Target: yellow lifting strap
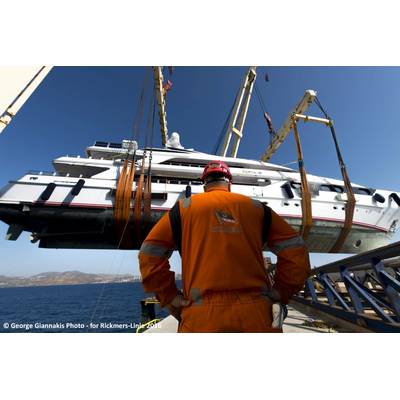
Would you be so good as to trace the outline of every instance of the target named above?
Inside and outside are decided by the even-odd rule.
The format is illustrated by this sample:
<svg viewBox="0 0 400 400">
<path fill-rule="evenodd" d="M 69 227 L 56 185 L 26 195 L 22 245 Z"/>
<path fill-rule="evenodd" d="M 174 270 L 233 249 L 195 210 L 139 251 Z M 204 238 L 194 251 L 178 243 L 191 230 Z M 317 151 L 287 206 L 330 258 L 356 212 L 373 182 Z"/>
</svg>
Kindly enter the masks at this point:
<svg viewBox="0 0 400 400">
<path fill-rule="evenodd" d="M 296 144 L 298 160 L 299 170 L 301 178 L 301 192 L 302 196 L 301 200 L 302 214 L 302 224 L 299 233 L 305 241 L 308 237 L 312 226 L 312 215 L 311 194 L 309 190 L 306 171 L 304 167 L 303 155 L 296 120 L 294 116 L 292 118 L 292 125 Z"/>
<path fill-rule="evenodd" d="M 341 171 L 343 179 L 345 185 L 345 189 L 347 197 L 347 203 L 345 207 L 345 219 L 343 227 L 335 243 L 332 247 L 329 252 L 332 253 L 339 253 L 342 248 L 345 241 L 352 227 L 354 213 L 355 207 L 355 198 L 347 172 L 345 165 L 341 163 Z"/>
<path fill-rule="evenodd" d="M 125 185 L 127 166 L 127 159 L 126 159 L 120 172 L 118 179 L 115 196 L 114 211 L 114 215 L 117 226 L 121 221 L 122 217 L 122 200 L 123 192 Z"/>
<path fill-rule="evenodd" d="M 134 160 L 130 161 L 125 159 L 118 181 L 115 198 L 114 211 L 114 216 L 116 225 L 117 233 L 119 240 L 118 248 L 130 248 L 131 244 L 131 233 L 128 226 L 130 215 L 133 180 L 134 182 L 135 167 Z"/>
<path fill-rule="evenodd" d="M 340 150 L 332 120 L 328 115 L 322 106 L 318 98 L 315 96 L 315 102 L 324 115 L 328 121 L 327 126 L 330 128 L 336 151 L 339 163 L 347 197 L 346 201 L 347 203 L 345 207 L 345 219 L 344 224 L 338 237 L 335 243 L 332 247 L 329 252 L 332 253 L 336 253 L 340 252 L 347 237 L 351 230 L 353 221 L 356 200 L 354 194 Z"/>
</svg>

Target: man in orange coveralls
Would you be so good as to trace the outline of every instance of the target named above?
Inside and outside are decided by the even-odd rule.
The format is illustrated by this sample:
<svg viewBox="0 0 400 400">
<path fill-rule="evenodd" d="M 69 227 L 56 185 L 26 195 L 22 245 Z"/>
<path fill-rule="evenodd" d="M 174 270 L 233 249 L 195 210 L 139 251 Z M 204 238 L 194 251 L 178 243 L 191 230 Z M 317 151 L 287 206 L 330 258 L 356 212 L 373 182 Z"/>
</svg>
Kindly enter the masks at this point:
<svg viewBox="0 0 400 400">
<path fill-rule="evenodd" d="M 232 176 L 228 166 L 220 161 L 212 161 L 205 167 L 202 177 L 205 193 L 195 195 L 179 200 L 171 210 L 163 216 L 153 228 L 141 246 L 139 257 L 142 280 L 145 291 L 155 293 L 162 307 L 167 306 L 169 310 L 179 321 L 178 332 L 282 332 L 281 324 L 273 324 L 273 303 L 287 304 L 291 296 L 302 288 L 308 275 L 310 267 L 308 252 L 302 239 L 283 219 L 263 203 L 240 194 L 230 192 Z M 268 286 L 262 251 L 265 244 L 277 257 L 277 267 L 273 287 Z M 170 271 L 169 257 L 176 248 L 181 252 L 183 293 L 177 290 L 174 272 Z"/>
</svg>

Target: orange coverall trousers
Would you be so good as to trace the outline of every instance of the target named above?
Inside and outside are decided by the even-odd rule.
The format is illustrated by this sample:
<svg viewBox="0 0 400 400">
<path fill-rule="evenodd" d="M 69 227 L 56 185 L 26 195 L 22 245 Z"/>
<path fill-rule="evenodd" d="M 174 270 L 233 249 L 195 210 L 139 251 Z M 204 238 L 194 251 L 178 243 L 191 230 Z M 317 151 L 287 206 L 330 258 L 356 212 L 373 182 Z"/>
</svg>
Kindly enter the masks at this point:
<svg viewBox="0 0 400 400">
<path fill-rule="evenodd" d="M 282 332 L 282 328 L 272 328 L 272 302 L 266 297 L 255 291 L 221 291 L 219 292 L 212 292 L 202 296 L 202 304 L 192 304 L 182 309 L 181 318 L 178 328 L 178 332 L 183 333 L 199 332 L 200 333 L 213 332 L 217 333 L 254 332 Z"/>
</svg>

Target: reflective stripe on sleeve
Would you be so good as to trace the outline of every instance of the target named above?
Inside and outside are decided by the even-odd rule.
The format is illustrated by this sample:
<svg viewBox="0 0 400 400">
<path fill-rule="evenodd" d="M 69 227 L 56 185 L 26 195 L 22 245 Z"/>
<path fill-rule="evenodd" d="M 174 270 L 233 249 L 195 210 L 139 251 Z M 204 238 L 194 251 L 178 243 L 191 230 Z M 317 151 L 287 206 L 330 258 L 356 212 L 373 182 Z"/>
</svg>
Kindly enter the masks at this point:
<svg viewBox="0 0 400 400">
<path fill-rule="evenodd" d="M 289 249 L 287 248 L 304 247 L 305 243 L 301 236 L 297 236 L 277 243 L 274 243 L 274 245 L 270 250 L 275 254 L 277 254 L 284 250 Z"/>
<path fill-rule="evenodd" d="M 140 249 L 140 252 L 147 255 L 151 256 L 155 256 L 159 257 L 168 258 L 170 257 L 173 251 L 173 249 L 167 247 L 162 245 L 149 242 L 143 242 L 143 243 Z"/>
</svg>

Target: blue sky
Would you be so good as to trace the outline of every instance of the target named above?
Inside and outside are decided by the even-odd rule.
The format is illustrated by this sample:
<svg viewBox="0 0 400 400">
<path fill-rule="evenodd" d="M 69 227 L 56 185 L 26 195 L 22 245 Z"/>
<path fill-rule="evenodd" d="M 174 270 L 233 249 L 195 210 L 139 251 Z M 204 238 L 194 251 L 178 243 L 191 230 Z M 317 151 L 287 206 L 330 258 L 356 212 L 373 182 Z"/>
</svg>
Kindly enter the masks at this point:
<svg viewBox="0 0 400 400">
<path fill-rule="evenodd" d="M 136 110 L 139 94 L 147 69 L 140 67 L 55 67 L 16 116 L 11 124 L 0 136 L 0 185 L 4 186 L 8 180 L 18 178 L 29 170 L 52 170 L 51 159 L 64 155 L 83 155 L 85 148 L 96 140 L 119 141 L 132 136 L 132 123 Z M 400 106 L 400 67 L 259 67 L 257 84 L 277 129 L 307 88 L 317 90 L 320 101 L 333 119 L 350 178 L 353 182 L 372 187 L 400 190 L 397 174 L 399 165 L 398 154 L 400 147 L 399 129 L 397 119 Z M 224 123 L 247 67 L 176 67 L 172 76 L 173 88 L 168 94 L 167 109 L 169 131 L 179 131 L 184 146 L 211 153 Z M 29 242 L 26 233 L 16 242 L 3 241 L 7 226 L 0 221 L 0 274 L 15 275 L 28 275 L 44 271 L 77 269 L 83 271 L 138 274 L 137 251 L 113 251 L 40 249 Z M 317 124 L 299 124 L 302 141 L 306 168 L 309 173 L 341 179 L 329 130 Z M 255 93 L 252 99 L 238 156 L 246 158 L 258 159 L 268 144 L 267 128 Z M 285 164 L 296 160 L 295 144 L 291 138 L 281 146 L 270 162 Z M 319 264 L 336 256 L 312 256 L 313 264 Z M 172 263 L 179 270 L 179 258 L 173 255 Z M 312 106 L 310 114 L 321 115 L 316 106 Z M 269 76 L 269 83 L 264 80 L 265 71 Z M 160 145 L 160 136 L 156 135 L 156 144 Z"/>
</svg>

